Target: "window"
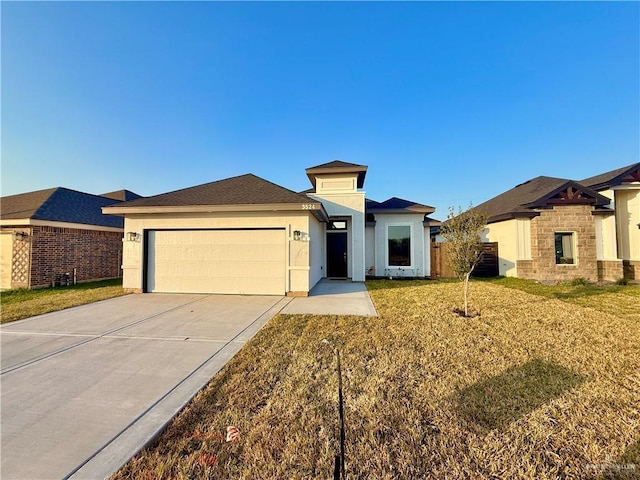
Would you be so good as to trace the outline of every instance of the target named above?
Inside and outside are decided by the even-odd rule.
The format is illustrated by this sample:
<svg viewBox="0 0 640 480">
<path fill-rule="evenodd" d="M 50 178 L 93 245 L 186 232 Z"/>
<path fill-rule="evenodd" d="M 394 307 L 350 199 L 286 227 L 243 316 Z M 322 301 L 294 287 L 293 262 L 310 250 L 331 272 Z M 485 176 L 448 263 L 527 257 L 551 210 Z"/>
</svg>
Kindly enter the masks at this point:
<svg viewBox="0 0 640 480">
<path fill-rule="evenodd" d="M 400 226 L 388 226 L 387 234 L 388 242 L 388 266 L 411 266 L 411 227 L 408 225 L 404 225 Z"/>
<path fill-rule="evenodd" d="M 560 265 L 571 264 L 575 264 L 575 251 L 574 232 L 555 232 L 555 244 L 556 264 Z"/>
</svg>

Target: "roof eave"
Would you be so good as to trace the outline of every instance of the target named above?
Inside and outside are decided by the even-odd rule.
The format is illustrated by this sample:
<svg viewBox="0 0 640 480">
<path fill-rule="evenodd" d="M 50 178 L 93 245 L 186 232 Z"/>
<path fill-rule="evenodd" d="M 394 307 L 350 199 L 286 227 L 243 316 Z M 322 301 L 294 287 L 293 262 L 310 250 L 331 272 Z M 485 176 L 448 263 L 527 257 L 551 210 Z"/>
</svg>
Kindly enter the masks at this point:
<svg viewBox="0 0 640 480">
<path fill-rule="evenodd" d="M 367 209 L 367 213 L 378 214 L 429 214 L 435 212 L 435 208 L 431 207 L 420 207 L 398 208 L 383 208 L 369 207 Z"/>
<path fill-rule="evenodd" d="M 230 212 L 257 212 L 280 211 L 307 211 L 312 213 L 316 211 L 323 211 L 326 216 L 323 205 L 319 202 L 307 202 L 305 203 L 284 203 L 262 204 L 220 205 L 196 205 L 174 206 L 107 206 L 102 208 L 103 213 L 109 215 L 151 214 L 184 213 L 207 213 Z"/>
<path fill-rule="evenodd" d="M 307 168 L 305 171 L 314 188 L 316 187 L 316 175 L 333 174 L 350 174 L 357 173 L 357 188 L 363 188 L 367 170 L 367 166 L 352 165 L 354 166 L 332 167 L 318 167 Z"/>
<path fill-rule="evenodd" d="M 497 215 L 492 216 L 488 219 L 487 224 L 497 223 L 503 221 L 515 219 L 520 218 L 526 218 L 530 219 L 540 215 L 540 212 L 536 211 L 532 211 L 530 212 L 509 212 Z"/>
</svg>

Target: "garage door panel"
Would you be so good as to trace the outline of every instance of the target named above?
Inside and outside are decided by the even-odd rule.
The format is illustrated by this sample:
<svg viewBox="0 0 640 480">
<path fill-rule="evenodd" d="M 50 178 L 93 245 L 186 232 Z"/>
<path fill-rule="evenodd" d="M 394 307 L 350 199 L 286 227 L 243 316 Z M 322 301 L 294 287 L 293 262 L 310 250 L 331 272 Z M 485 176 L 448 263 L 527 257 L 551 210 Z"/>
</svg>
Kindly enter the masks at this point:
<svg viewBox="0 0 640 480">
<path fill-rule="evenodd" d="M 285 291 L 286 252 L 285 241 L 285 231 L 281 230 L 205 230 L 183 231 L 150 231 L 148 237 L 148 255 L 147 290 L 153 292 L 199 293 L 277 294 L 282 295 Z"/>
</svg>

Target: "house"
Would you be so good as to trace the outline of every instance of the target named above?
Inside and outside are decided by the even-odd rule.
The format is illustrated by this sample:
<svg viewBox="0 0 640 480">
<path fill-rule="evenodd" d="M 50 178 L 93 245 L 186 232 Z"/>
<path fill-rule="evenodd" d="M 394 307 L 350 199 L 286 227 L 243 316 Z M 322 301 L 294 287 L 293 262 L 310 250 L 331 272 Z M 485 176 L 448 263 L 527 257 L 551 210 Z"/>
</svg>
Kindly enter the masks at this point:
<svg viewBox="0 0 640 480">
<path fill-rule="evenodd" d="M 435 210 L 431 207 L 396 198 L 381 203 L 366 199 L 363 189 L 368 167 L 340 161 L 335 161 L 305 169 L 313 188 L 301 193 L 292 191 L 251 174 L 243 175 L 163 194 L 104 207 L 103 213 L 124 216 L 123 287 L 139 292 L 159 292 L 304 295 L 322 278 L 347 278 L 353 281 L 365 281 L 365 275 L 428 276 L 430 272 L 429 245 L 429 221 L 425 226 L 425 215 Z"/>
<path fill-rule="evenodd" d="M 600 237 L 598 243 L 599 250 L 598 254 L 600 258 L 607 260 L 622 260 L 624 277 L 626 278 L 640 280 L 640 162 L 582 180 L 579 182 L 611 200 L 609 207 L 615 210 L 615 218 L 609 218 L 607 223 L 602 223 L 602 229 L 596 230 Z M 615 240 L 611 241 L 611 236 L 615 236 Z"/>
<path fill-rule="evenodd" d="M 50 286 L 57 282 L 82 282 L 100 279 L 120 277 L 123 228 L 123 219 L 102 214 L 101 208 L 126 199 L 141 198 L 132 192 L 124 190 L 103 195 L 94 195 L 60 187 L 3 197 L 0 200 L 1 289 L 22 287 L 31 288 Z"/>
<path fill-rule="evenodd" d="M 484 241 L 498 243 L 499 274 L 548 282 L 566 281 L 581 277 L 591 281 L 613 281 L 631 272 L 638 264 L 640 249 L 640 238 L 632 226 L 640 222 L 639 214 L 640 182 L 637 178 L 640 163 L 579 182 L 566 179 L 541 176 L 521 184 L 477 206 L 488 213 L 489 221 L 483 236 Z M 625 261 L 628 265 L 627 270 L 623 269 Z"/>
</svg>

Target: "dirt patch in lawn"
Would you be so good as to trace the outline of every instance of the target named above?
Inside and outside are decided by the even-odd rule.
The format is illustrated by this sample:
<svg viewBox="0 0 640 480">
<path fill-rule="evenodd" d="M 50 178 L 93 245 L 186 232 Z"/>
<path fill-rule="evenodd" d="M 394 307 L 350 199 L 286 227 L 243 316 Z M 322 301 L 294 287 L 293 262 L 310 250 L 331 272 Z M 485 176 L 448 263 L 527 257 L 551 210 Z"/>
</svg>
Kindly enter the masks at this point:
<svg viewBox="0 0 640 480">
<path fill-rule="evenodd" d="M 380 317 L 280 316 L 273 319 L 211 382 L 156 441 L 127 464 L 114 478 L 333 478 L 334 458 L 339 453 L 338 388 L 334 345 L 340 350 L 343 379 L 347 478 L 395 479 L 400 478 L 589 478 L 599 465 L 635 465 L 640 431 L 640 325 L 636 319 L 482 282 L 471 283 L 471 305 L 483 314 L 477 318 L 461 318 L 452 311 L 459 305 L 461 288 L 457 283 L 379 280 L 367 284 Z M 237 426 L 242 436 L 237 442 L 223 442 L 227 425 Z"/>
</svg>

